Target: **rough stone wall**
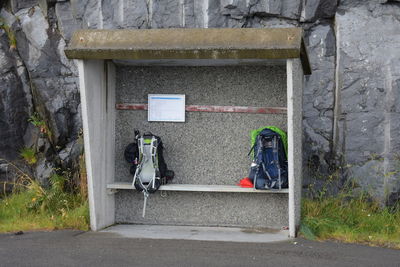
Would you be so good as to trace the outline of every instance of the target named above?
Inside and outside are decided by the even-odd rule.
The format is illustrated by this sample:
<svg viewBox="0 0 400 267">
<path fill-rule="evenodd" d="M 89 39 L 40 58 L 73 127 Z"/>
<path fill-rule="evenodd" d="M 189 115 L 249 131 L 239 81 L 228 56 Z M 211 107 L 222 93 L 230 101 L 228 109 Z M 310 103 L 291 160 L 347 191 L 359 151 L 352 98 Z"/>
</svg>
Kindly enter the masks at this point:
<svg viewBox="0 0 400 267">
<path fill-rule="evenodd" d="M 306 169 L 305 184 L 316 181 L 310 177 L 329 174 L 339 169 L 343 178 L 355 178 L 361 186 L 383 200 L 389 197 L 393 200 L 398 197 L 400 188 L 398 159 L 400 116 L 399 86 L 400 72 L 399 66 L 400 6 L 398 1 L 382 0 L 322 0 L 93 0 L 11 0 L 3 2 L 1 13 L 2 22 L 9 26 L 16 36 L 16 50 L 10 50 L 7 32 L 0 26 L 0 123 L 2 127 L 0 143 L 0 156 L 13 160 L 18 158 L 18 148 L 31 145 L 39 140 L 45 155 L 35 168 L 36 175 L 44 178 L 55 162 L 69 162 L 75 159 L 81 147 L 76 141 L 81 127 L 77 73 L 74 63 L 64 58 L 63 49 L 75 30 L 81 28 L 117 29 L 121 28 L 216 27 L 286 27 L 300 26 L 304 28 L 313 74 L 305 78 L 304 99 L 304 152 Z M 26 120 L 35 110 L 44 118 L 52 134 L 50 138 L 35 138 L 39 134 Z"/>
<path fill-rule="evenodd" d="M 2 151 L 2 157 L 13 159 L 17 157 L 18 151 L 23 145 L 23 138 L 27 125 L 28 116 L 30 112 L 30 99 L 29 90 L 25 91 L 26 88 L 25 79 L 19 76 L 25 74 L 24 68 L 20 59 L 15 51 L 9 51 L 9 42 L 7 34 L 3 31 L 0 34 L 0 109 L 1 118 L 0 123 L 0 140 L 2 140 L 0 144 L 0 151 Z"/>
<path fill-rule="evenodd" d="M 348 176 L 355 178 L 362 188 L 372 191 L 374 195 L 383 200 L 386 196 L 390 202 L 399 197 L 398 193 L 400 188 L 400 55 L 400 4 L 391 1 L 383 4 L 376 4 L 371 1 L 366 4 L 356 3 L 352 1 L 345 1 L 336 13 L 337 57 L 337 86 L 335 134 L 335 152 L 342 157 L 344 163 L 348 164 Z"/>
</svg>

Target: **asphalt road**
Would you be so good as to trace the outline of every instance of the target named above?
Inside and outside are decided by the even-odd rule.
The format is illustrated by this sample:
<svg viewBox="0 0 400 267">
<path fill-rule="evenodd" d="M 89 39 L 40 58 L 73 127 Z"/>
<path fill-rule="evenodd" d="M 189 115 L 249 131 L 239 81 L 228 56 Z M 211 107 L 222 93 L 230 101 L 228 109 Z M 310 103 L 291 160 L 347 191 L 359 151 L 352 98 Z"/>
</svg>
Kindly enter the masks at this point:
<svg viewBox="0 0 400 267">
<path fill-rule="evenodd" d="M 400 250 L 396 250 L 330 242 L 314 242 L 301 239 L 276 243 L 244 243 L 168 240 L 141 239 L 123 238 L 115 234 L 73 231 L 55 231 L 53 232 L 29 232 L 22 235 L 6 234 L 0 234 L 0 266 L 139 266 L 337 266 L 400 266 Z"/>
</svg>

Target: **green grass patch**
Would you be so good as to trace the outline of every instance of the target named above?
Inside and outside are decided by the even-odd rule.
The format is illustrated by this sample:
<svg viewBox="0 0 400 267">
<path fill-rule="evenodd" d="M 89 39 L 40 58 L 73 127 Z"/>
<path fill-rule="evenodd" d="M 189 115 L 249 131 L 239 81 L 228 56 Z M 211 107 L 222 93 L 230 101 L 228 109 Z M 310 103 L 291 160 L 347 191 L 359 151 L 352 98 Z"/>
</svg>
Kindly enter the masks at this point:
<svg viewBox="0 0 400 267">
<path fill-rule="evenodd" d="M 6 32 L 7 36 L 8 36 L 10 49 L 12 50 L 16 49 L 17 45 L 16 37 L 14 33 L 11 29 L 6 23 L 4 20 L 5 19 L 0 18 L 0 29 L 2 29 Z"/>
<path fill-rule="evenodd" d="M 14 32 L 9 29 L 5 32 L 7 32 L 9 39 L 9 45 L 11 50 L 13 50 L 17 48 L 17 42 Z"/>
<path fill-rule="evenodd" d="M 37 161 L 37 159 L 36 152 L 34 148 L 22 148 L 20 151 L 20 155 L 24 160 L 24 161 L 30 165 L 34 165 Z"/>
<path fill-rule="evenodd" d="M 350 243 L 361 243 L 373 246 L 382 246 L 400 249 L 400 204 L 396 207 L 382 207 L 363 194 L 357 198 L 351 198 L 343 193 L 337 196 L 314 199 L 303 199 L 302 206 L 302 224 L 300 230 L 300 234 L 304 237 L 309 239 L 326 240 L 332 239 Z"/>
<path fill-rule="evenodd" d="M 87 200 L 79 194 L 66 190 L 66 184 L 67 180 L 62 176 L 55 174 L 50 179 L 50 188 L 44 188 L 35 181 L 25 176 L 18 182 L 14 193 L 0 200 L 0 232 L 9 232 L 33 230 L 77 229 L 84 230 L 89 230 L 89 212 Z"/>
</svg>

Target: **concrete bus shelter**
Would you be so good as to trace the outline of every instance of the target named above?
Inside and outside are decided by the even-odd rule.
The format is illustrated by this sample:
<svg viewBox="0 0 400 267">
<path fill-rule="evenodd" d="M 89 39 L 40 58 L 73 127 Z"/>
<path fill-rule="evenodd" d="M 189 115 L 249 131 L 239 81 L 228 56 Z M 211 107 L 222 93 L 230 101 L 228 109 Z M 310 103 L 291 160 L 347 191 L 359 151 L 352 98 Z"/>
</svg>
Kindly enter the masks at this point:
<svg viewBox="0 0 400 267">
<path fill-rule="evenodd" d="M 69 46 L 64 50 L 68 57 L 77 61 L 79 72 L 86 162 L 87 168 L 91 227 L 95 231 L 114 224 L 131 224 L 217 226 L 280 229 L 289 227 L 289 237 L 295 237 L 300 220 L 302 173 L 302 95 L 303 77 L 311 72 L 301 28 L 275 28 L 271 29 L 161 29 L 139 30 L 82 30 L 75 32 Z M 289 188 L 280 190 L 258 190 L 236 186 L 237 182 L 248 175 L 251 161 L 247 156 L 250 146 L 250 130 L 270 125 L 274 125 L 288 131 Z M 136 192 L 131 184 L 133 178 L 129 173 L 129 164 L 124 161 L 123 152 L 126 145 L 134 140 L 134 129 L 151 132 L 161 137 L 165 147 L 164 156 L 169 168 L 176 172 L 173 182 L 163 186 L 149 198 L 145 219 L 141 216 L 143 201 L 143 193 Z M 182 123 L 147 121 L 147 94 L 186 94 L 186 121 Z"/>
</svg>

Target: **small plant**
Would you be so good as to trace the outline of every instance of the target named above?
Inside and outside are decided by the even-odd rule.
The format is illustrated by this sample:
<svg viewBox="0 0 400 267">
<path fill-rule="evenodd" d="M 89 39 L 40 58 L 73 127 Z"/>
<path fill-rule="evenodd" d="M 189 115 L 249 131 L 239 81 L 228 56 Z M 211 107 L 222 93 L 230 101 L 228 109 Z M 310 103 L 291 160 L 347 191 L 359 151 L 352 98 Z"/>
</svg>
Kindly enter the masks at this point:
<svg viewBox="0 0 400 267">
<path fill-rule="evenodd" d="M 85 161 L 85 156 L 83 153 L 79 158 L 79 164 L 80 168 L 79 177 L 79 187 L 80 195 L 85 198 L 89 197 L 88 196 L 87 181 L 87 175 Z"/>
<path fill-rule="evenodd" d="M 44 127 L 46 125 L 44 121 L 42 120 L 38 114 L 39 113 L 34 113 L 33 116 L 32 114 L 28 120 L 30 122 L 35 126 L 38 127 Z"/>
<path fill-rule="evenodd" d="M 38 113 L 33 113 L 35 114 L 31 115 L 29 119 L 27 120 L 35 126 L 39 128 L 41 133 L 46 134 L 50 137 L 51 135 L 51 133 L 44 120 L 42 119 L 41 118 Z"/>
<path fill-rule="evenodd" d="M 49 179 L 50 181 L 50 187 L 46 190 L 42 187 L 36 182 L 31 180 L 28 187 L 29 191 L 33 193 L 32 201 L 28 207 L 35 211 L 46 211 L 53 215 L 59 215 L 63 214 L 67 211 L 74 207 L 75 203 L 74 195 L 66 192 L 65 187 L 66 180 L 64 177 L 54 173 Z"/>
<path fill-rule="evenodd" d="M 4 30 L 6 33 L 8 37 L 9 41 L 10 50 L 12 50 L 16 49 L 17 45 L 16 47 L 17 43 L 16 38 L 14 33 L 10 28 L 5 22 L 3 19 L 0 19 L 0 28 Z"/>
<path fill-rule="evenodd" d="M 37 161 L 36 152 L 34 148 L 22 148 L 20 151 L 20 155 L 25 161 L 26 162 L 30 165 L 34 165 Z"/>
</svg>

